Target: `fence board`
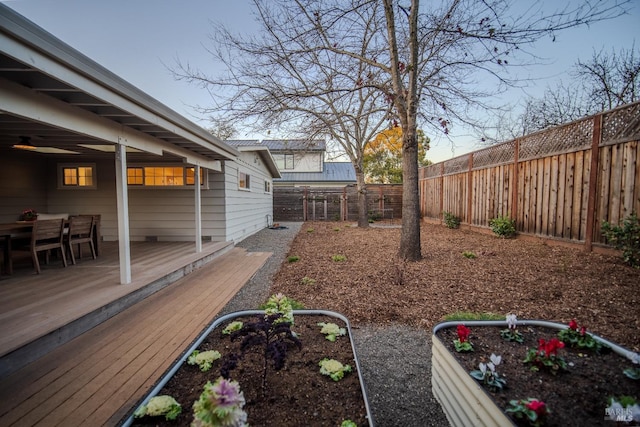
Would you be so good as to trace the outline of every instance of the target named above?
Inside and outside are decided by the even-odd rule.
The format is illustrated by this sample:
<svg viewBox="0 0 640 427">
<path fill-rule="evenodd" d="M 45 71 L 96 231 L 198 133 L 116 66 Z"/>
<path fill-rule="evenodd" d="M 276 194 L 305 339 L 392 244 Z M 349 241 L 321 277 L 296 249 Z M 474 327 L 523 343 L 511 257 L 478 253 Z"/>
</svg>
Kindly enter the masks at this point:
<svg viewBox="0 0 640 427">
<path fill-rule="evenodd" d="M 427 205 L 441 196 L 447 209 L 461 217 L 463 223 L 486 228 L 490 220 L 499 215 L 509 215 L 515 219 L 518 232 L 566 240 L 583 242 L 588 251 L 593 243 L 604 244 L 600 229 L 603 221 L 617 223 L 632 213 L 640 211 L 640 101 L 605 113 L 531 135 L 457 158 L 438 164 L 421 169 L 422 213 L 427 218 L 440 219 L 441 212 Z M 597 170 L 592 170 L 592 150 L 597 153 Z M 595 202 L 589 211 L 590 200 Z M 592 187 L 592 179 L 597 180 Z"/>
</svg>

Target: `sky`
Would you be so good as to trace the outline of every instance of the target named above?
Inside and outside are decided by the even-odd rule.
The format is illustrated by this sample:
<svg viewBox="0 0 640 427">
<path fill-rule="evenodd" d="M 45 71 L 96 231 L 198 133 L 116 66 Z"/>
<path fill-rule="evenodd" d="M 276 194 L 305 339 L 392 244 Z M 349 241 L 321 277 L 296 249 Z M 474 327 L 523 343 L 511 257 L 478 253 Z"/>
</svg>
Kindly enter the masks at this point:
<svg viewBox="0 0 640 427">
<path fill-rule="evenodd" d="M 0 0 L 4 4 L 27 18 L 61 40 L 177 112 L 205 128 L 208 122 L 197 114 L 193 106 L 210 104 L 210 96 L 207 91 L 174 78 L 168 67 L 175 66 L 177 58 L 202 70 L 214 69 L 215 65 L 203 46 L 208 40 L 212 23 L 221 22 L 236 32 L 255 31 L 256 25 L 253 19 L 249 0 Z M 640 1 L 633 0 L 630 13 L 614 20 L 594 24 L 588 28 L 571 29 L 560 33 L 554 42 L 546 40 L 537 45 L 535 53 L 544 59 L 545 64 L 519 69 L 518 74 L 535 79 L 524 90 L 511 91 L 493 100 L 497 105 L 515 104 L 527 94 L 541 96 L 547 86 L 554 86 L 559 79 L 570 80 L 568 73 L 579 58 L 584 61 L 590 59 L 594 51 L 630 49 L 635 40 L 640 47 Z M 464 129 L 454 127 L 451 139 L 433 138 L 427 158 L 436 163 L 480 148 Z M 278 137 L 276 129 L 262 135 L 240 133 L 236 139 L 273 139 Z M 558 4 L 558 0 L 547 0 L 552 4 Z"/>
</svg>

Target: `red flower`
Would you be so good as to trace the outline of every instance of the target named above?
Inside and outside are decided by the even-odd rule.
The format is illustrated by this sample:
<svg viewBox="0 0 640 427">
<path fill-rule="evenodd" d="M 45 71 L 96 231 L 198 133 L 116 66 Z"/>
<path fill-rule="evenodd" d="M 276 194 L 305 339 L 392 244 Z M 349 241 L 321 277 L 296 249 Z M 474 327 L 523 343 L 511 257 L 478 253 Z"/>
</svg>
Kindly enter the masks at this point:
<svg viewBox="0 0 640 427">
<path fill-rule="evenodd" d="M 460 323 L 457 327 L 457 331 L 458 337 L 460 343 L 463 343 L 467 341 L 470 333 L 470 329 L 461 324 Z"/>
<path fill-rule="evenodd" d="M 580 335 L 584 336 L 586 332 L 586 327 L 584 326 L 583 325 L 580 329 Z"/>
<path fill-rule="evenodd" d="M 557 350 L 564 348 L 564 342 L 560 341 L 556 338 L 553 338 L 547 342 L 543 339 L 539 339 L 539 344 L 538 351 L 544 351 L 547 358 L 553 355 L 557 355 Z"/>
<path fill-rule="evenodd" d="M 572 319 L 569 323 L 569 329 L 576 331 L 578 329 L 578 325 L 576 320 L 574 319 Z"/>
<path fill-rule="evenodd" d="M 546 409 L 546 405 L 544 402 L 537 400 L 532 400 L 532 401 L 526 404 L 525 406 L 529 409 L 536 413 L 539 417 L 545 415 L 546 415 L 547 411 Z"/>
</svg>

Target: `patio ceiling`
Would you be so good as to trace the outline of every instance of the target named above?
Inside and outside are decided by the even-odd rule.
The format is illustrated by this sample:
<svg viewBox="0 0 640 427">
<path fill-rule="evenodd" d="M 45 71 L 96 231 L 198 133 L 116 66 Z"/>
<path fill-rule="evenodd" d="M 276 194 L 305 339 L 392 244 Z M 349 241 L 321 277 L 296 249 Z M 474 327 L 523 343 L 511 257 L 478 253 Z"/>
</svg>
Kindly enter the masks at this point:
<svg viewBox="0 0 640 427">
<path fill-rule="evenodd" d="M 119 141 L 98 138 L 89 132 L 79 131 L 65 123 L 58 126 L 55 120 L 35 120 L 40 115 L 36 112 L 29 117 L 12 108 L 4 93 L 17 93 L 21 98 L 33 100 L 34 108 L 41 103 L 51 112 L 58 106 L 85 122 L 94 121 L 100 125 L 111 123 L 113 129 L 124 129 L 128 135 L 140 135 L 149 148 L 155 145 L 152 156 L 143 152 L 130 152 L 130 160 L 139 161 L 157 159 L 158 153 L 178 159 L 186 157 L 180 153 L 187 153 L 204 162 L 233 159 L 239 154 L 236 149 L 225 144 L 201 128 L 109 71 L 2 4 L 0 4 L 0 95 L 0 143 L 0 153 L 12 149 L 13 145 L 19 144 L 68 150 L 81 155 L 113 157 L 114 153 L 89 148 L 93 145 L 113 145 Z"/>
</svg>

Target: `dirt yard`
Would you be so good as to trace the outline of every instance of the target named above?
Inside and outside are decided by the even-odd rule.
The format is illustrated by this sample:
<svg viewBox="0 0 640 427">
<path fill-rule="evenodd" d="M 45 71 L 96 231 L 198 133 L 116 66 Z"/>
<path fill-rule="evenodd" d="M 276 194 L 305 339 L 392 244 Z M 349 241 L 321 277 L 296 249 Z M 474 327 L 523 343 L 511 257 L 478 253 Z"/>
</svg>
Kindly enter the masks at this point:
<svg viewBox="0 0 640 427">
<path fill-rule="evenodd" d="M 538 241 L 519 239 L 501 239 L 493 235 L 423 223 L 421 235 L 423 260 L 413 263 L 401 263 L 396 256 L 399 245 L 400 228 L 377 228 L 360 229 L 349 223 L 339 222 L 306 222 L 291 246 L 289 255 L 301 257 L 297 262 L 285 262 L 274 278 L 273 289 L 301 302 L 308 308 L 333 310 L 345 314 L 353 325 L 372 323 L 382 324 L 394 322 L 421 327 L 429 330 L 447 314 L 461 311 L 488 312 L 503 315 L 510 312 L 517 314 L 519 319 L 541 319 L 565 323 L 575 318 L 592 332 L 635 351 L 640 351 L 640 270 L 626 266 L 621 258 L 585 252 L 579 249 L 551 246 Z M 334 262 L 333 255 L 343 255 L 347 260 Z"/>
</svg>

